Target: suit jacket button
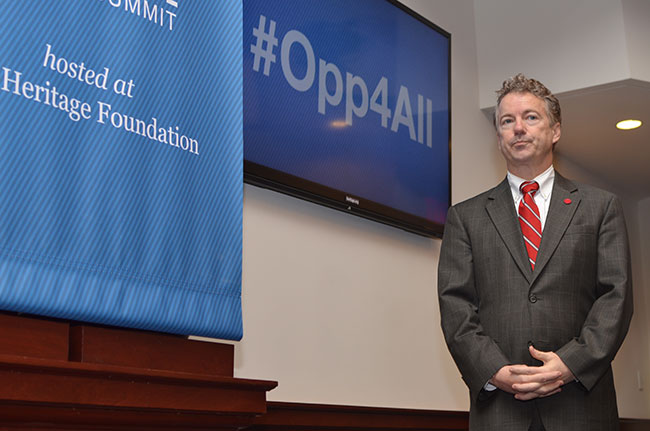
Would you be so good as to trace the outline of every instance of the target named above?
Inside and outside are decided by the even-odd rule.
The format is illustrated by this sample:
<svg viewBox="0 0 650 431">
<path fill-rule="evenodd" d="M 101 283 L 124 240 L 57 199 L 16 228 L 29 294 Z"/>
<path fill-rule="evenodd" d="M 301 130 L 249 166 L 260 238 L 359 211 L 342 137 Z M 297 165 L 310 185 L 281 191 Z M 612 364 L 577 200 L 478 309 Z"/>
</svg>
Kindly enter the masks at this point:
<svg viewBox="0 0 650 431">
<path fill-rule="evenodd" d="M 536 296 L 537 295 L 531 294 L 529 297 L 529 301 L 532 303 L 536 303 L 538 299 Z"/>
</svg>

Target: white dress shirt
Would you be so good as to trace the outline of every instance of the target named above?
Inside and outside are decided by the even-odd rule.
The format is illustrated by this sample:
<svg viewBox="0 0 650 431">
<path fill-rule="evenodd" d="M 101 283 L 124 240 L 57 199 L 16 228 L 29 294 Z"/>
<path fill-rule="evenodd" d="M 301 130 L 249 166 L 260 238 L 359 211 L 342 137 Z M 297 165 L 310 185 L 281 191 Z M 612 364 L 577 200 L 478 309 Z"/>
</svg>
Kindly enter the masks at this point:
<svg viewBox="0 0 650 431">
<path fill-rule="evenodd" d="M 534 200 L 540 212 L 541 226 L 543 231 L 550 204 L 550 200 L 554 181 L 555 173 L 553 166 L 551 165 L 548 169 L 533 179 L 535 181 L 539 184 L 539 189 L 534 195 Z M 523 198 L 523 194 L 520 190 L 521 184 L 526 180 L 518 177 L 508 171 L 507 177 L 511 190 L 515 207 L 515 211 L 518 212 L 518 208 L 520 203 Z"/>
</svg>

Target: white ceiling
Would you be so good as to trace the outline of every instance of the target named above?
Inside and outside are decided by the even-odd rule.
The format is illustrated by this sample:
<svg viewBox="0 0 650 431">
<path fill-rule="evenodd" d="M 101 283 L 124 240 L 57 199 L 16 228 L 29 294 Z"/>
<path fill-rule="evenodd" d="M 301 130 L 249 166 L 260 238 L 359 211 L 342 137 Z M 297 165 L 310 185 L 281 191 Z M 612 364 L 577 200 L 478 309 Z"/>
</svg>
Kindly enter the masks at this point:
<svg viewBox="0 0 650 431">
<path fill-rule="evenodd" d="M 556 148 L 556 153 L 627 193 L 627 195 L 642 198 L 650 196 L 650 83 L 632 79 L 606 85 L 557 94 L 562 108 L 562 137 Z M 615 125 L 618 121 L 629 118 L 640 119 L 645 123 L 640 128 L 629 131 L 623 131 L 616 129 Z"/>
</svg>

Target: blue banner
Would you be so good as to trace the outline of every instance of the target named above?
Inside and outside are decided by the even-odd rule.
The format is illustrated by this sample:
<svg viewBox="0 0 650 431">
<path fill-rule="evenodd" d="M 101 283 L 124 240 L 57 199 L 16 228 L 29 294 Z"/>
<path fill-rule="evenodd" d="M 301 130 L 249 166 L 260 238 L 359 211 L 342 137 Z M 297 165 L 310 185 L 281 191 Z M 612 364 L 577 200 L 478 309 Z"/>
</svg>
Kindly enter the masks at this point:
<svg viewBox="0 0 650 431">
<path fill-rule="evenodd" d="M 242 178 L 242 1 L 140 0 L 12 1 L 0 1 L 0 309 L 98 323 L 175 333 L 238 339 L 242 337 L 241 308 Z"/>
</svg>

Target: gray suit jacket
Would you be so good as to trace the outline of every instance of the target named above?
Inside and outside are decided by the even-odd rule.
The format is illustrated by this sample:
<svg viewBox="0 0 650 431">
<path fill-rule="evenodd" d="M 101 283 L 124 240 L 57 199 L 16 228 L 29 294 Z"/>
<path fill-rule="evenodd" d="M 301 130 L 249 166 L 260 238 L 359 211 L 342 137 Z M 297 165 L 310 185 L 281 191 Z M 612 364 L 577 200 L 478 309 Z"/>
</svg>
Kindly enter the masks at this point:
<svg viewBox="0 0 650 431">
<path fill-rule="evenodd" d="M 569 181 L 556 172 L 550 205 L 534 272 L 529 264 L 511 193 L 507 179 L 493 189 L 450 208 L 444 233 L 439 264 L 438 283 L 442 328 L 450 351 L 471 394 L 470 430 L 528 430 L 534 408 L 538 410 L 547 431 L 618 430 L 618 417 L 611 363 L 627 332 L 632 314 L 631 270 L 627 234 L 621 205 L 617 197 L 603 190 Z M 483 390 L 485 384 L 503 365 L 516 364 L 541 365 L 527 352 L 530 342 L 539 350 L 556 352 L 580 382 L 567 383 L 559 394 L 526 402 L 518 401 L 510 394 L 499 390 L 489 393 Z"/>
</svg>

